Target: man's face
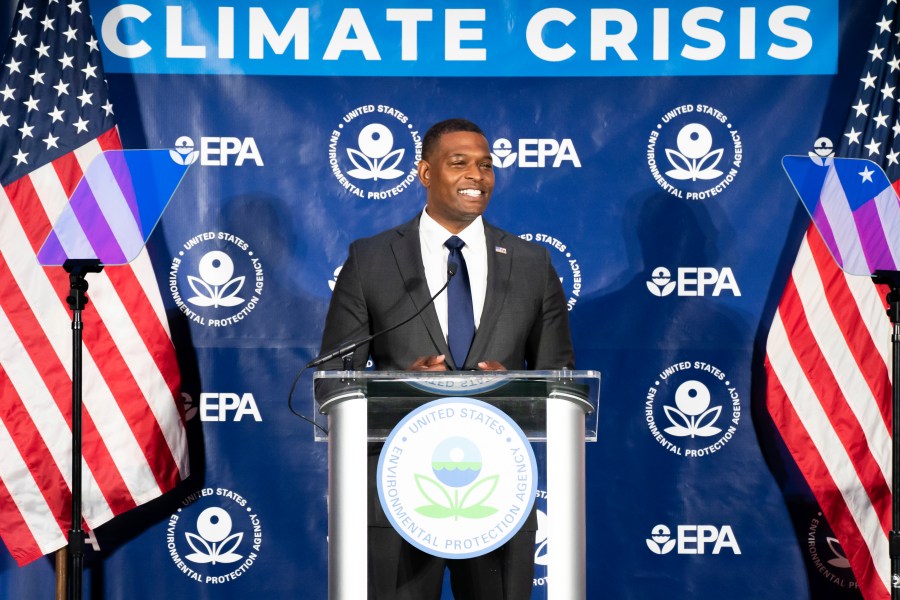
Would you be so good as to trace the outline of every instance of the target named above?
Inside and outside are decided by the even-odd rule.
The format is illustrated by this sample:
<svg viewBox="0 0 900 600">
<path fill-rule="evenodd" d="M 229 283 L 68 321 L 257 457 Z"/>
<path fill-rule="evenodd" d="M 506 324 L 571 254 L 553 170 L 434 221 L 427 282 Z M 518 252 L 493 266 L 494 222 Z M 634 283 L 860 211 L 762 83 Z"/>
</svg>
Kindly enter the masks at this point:
<svg viewBox="0 0 900 600">
<path fill-rule="evenodd" d="M 490 151 L 485 137 L 475 132 L 454 132 L 442 135 L 429 160 L 423 159 L 419 162 L 418 172 L 420 181 L 427 190 L 427 211 L 430 216 L 452 233 L 458 233 L 486 210 L 494 185 L 494 176 Z"/>
</svg>

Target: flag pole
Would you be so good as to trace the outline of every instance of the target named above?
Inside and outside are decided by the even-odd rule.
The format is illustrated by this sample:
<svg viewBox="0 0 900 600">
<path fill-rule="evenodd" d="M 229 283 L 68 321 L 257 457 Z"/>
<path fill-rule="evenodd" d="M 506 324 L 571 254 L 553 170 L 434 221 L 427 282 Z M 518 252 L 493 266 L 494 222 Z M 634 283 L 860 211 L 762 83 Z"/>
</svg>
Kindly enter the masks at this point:
<svg viewBox="0 0 900 600">
<path fill-rule="evenodd" d="M 82 386 L 82 373 L 83 323 L 81 314 L 88 302 L 86 294 L 88 286 L 85 276 L 89 273 L 99 273 L 104 268 L 97 259 L 68 259 L 62 264 L 70 279 L 70 292 L 66 300 L 73 314 L 72 325 L 73 362 L 72 367 L 72 491 L 71 528 L 68 533 L 68 566 L 67 575 L 69 600 L 80 600 L 82 596 L 82 582 L 85 533 L 81 526 L 82 516 Z"/>
<path fill-rule="evenodd" d="M 891 415 L 892 431 L 892 478 L 891 487 L 892 503 L 891 512 L 892 518 L 889 539 L 889 554 L 891 565 L 891 578 L 890 587 L 892 600 L 900 600 L 900 272 L 877 270 L 873 275 L 874 282 L 888 285 L 890 289 L 886 296 L 888 304 L 887 314 L 892 324 L 892 411 Z"/>
<path fill-rule="evenodd" d="M 56 591 L 55 600 L 66 600 L 67 564 L 68 558 L 67 553 L 67 549 L 65 546 L 56 551 L 55 556 L 56 578 Z"/>
</svg>

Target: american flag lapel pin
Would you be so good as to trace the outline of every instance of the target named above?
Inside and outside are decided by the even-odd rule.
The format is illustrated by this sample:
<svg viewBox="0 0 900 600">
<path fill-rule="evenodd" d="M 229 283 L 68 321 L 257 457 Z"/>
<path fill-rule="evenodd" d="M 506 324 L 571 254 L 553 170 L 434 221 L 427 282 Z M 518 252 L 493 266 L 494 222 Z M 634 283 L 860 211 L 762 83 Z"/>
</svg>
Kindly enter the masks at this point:
<svg viewBox="0 0 900 600">
<path fill-rule="evenodd" d="M 507 254 L 507 250 L 505 247 L 499 246 L 495 246 L 495 252 L 502 254 Z"/>
</svg>

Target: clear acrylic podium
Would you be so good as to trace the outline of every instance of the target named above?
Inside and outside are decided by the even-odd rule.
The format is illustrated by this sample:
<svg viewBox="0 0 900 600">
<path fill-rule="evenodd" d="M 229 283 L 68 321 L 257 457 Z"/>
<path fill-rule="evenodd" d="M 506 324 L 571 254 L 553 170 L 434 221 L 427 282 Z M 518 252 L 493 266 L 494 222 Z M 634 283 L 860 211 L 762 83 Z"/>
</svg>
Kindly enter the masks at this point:
<svg viewBox="0 0 900 600">
<path fill-rule="evenodd" d="M 317 415 L 316 441 L 329 442 L 328 519 L 328 587 L 330 600 L 358 600 L 367 596 L 367 466 L 368 442 L 385 442 L 395 425 L 414 409 L 437 398 L 463 397 L 479 399 L 501 409 L 517 423 L 531 442 L 546 442 L 548 600 L 576 600 L 585 598 L 586 575 L 585 492 L 585 442 L 596 441 L 600 377 L 599 371 L 553 371 L 459 372 L 321 371 L 314 374 Z"/>
</svg>

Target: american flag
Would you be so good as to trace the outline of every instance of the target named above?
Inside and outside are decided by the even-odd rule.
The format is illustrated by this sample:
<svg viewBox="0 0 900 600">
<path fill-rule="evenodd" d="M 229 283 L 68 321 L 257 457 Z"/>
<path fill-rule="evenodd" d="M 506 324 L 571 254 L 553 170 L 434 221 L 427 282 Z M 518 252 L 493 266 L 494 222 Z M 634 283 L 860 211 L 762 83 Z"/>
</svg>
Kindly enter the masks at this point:
<svg viewBox="0 0 900 600">
<path fill-rule="evenodd" d="M 841 544 L 865 599 L 890 598 L 890 565 L 888 535 L 891 528 L 891 434 L 890 323 L 886 314 L 885 288 L 873 284 L 870 278 L 845 274 L 838 267 L 816 229 L 811 225 L 802 242 L 767 340 L 767 405 L 776 425 Z M 894 189 L 900 188 L 900 120 L 897 107 L 900 94 L 900 13 L 896 0 L 887 0 L 882 9 L 846 128 L 839 145 L 837 156 L 870 159 L 883 167 Z"/>
<path fill-rule="evenodd" d="M 104 150 L 121 148 L 104 79 L 99 48 L 85 0 L 24 0 L 20 1 L 0 69 L 0 341 L 0 536 L 20 566 L 66 545 L 66 532 L 71 526 L 71 314 L 65 301 L 69 288 L 68 275 L 59 267 L 39 267 L 36 255 L 91 160 Z M 89 528 L 96 528 L 116 515 L 159 496 L 188 475 L 186 434 L 180 404 L 180 377 L 159 290 L 146 251 L 131 264 L 88 276 L 90 302 L 83 313 L 84 326 L 83 519 Z"/>
</svg>

